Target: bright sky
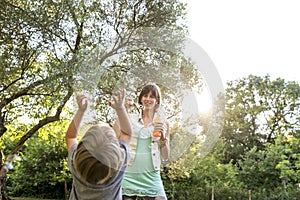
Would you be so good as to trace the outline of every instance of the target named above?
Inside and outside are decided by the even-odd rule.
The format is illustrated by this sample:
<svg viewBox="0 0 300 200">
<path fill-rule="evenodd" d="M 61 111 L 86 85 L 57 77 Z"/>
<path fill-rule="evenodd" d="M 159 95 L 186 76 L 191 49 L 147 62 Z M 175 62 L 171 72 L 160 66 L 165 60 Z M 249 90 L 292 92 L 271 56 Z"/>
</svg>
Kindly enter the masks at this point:
<svg viewBox="0 0 300 200">
<path fill-rule="evenodd" d="M 203 48 L 215 65 L 221 77 L 224 87 L 226 81 L 233 80 L 252 74 L 262 76 L 268 74 L 273 78 L 281 77 L 287 80 L 295 80 L 300 83 L 300 15 L 299 9 L 300 2 L 296 0 L 194 0 L 186 0 L 183 2 L 188 2 L 188 23 L 190 34 L 190 38 Z"/>
</svg>

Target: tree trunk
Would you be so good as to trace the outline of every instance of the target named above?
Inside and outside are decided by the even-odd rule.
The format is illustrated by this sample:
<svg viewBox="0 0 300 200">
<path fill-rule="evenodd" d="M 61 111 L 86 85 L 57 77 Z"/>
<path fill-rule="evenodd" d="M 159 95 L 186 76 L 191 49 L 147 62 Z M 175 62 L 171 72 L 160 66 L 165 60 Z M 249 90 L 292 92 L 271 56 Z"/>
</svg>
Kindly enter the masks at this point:
<svg viewBox="0 0 300 200">
<path fill-rule="evenodd" d="M 7 129 L 4 124 L 6 115 L 6 112 L 0 112 L 0 138 L 7 130 Z"/>
<path fill-rule="evenodd" d="M 67 196 L 68 192 L 67 181 L 68 180 L 64 179 L 64 199 L 67 200 L 68 198 L 68 194 Z"/>
<path fill-rule="evenodd" d="M 4 164 L 1 165 L 0 174 L 0 200 L 11 200 L 11 198 L 7 196 L 3 189 L 5 185 L 7 176 L 7 173 L 10 167 L 14 157 L 13 155 L 9 155 L 4 163 Z"/>
<path fill-rule="evenodd" d="M 251 190 L 248 190 L 249 200 L 253 199 L 252 198 L 251 194 Z"/>
</svg>

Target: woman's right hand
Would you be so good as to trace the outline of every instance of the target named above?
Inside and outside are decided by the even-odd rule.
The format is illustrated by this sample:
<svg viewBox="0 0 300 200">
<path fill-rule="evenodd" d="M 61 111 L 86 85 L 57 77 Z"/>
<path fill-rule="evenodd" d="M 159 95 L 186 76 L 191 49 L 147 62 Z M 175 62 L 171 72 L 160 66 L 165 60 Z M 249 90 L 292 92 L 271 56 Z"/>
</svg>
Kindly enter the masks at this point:
<svg viewBox="0 0 300 200">
<path fill-rule="evenodd" d="M 155 131 L 159 131 L 163 133 L 164 133 L 165 129 L 165 125 L 164 122 L 158 121 L 160 122 L 154 122 L 154 129 Z"/>
</svg>

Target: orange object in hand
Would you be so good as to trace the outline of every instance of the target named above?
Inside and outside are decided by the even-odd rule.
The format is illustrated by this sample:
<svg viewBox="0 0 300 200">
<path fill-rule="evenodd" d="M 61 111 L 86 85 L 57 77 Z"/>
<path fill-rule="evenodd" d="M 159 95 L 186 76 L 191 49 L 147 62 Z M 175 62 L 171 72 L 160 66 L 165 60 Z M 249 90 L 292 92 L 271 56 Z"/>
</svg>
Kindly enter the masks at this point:
<svg viewBox="0 0 300 200">
<path fill-rule="evenodd" d="M 153 133 L 153 137 L 157 137 L 160 138 L 161 136 L 161 131 L 157 130 L 156 129 Z"/>
<path fill-rule="evenodd" d="M 158 122 L 161 122 L 161 117 L 158 115 L 157 114 L 154 120 L 154 126 L 153 137 L 158 138 L 162 137 L 161 136 L 161 130 L 155 130 L 156 126 Z"/>
<path fill-rule="evenodd" d="M 156 113 L 155 114 L 153 122 L 154 126 L 153 137 L 157 139 L 161 138 L 161 136 L 163 133 L 163 127 L 162 127 L 165 120 L 165 115 L 163 110 L 162 109 L 158 109 Z"/>
</svg>

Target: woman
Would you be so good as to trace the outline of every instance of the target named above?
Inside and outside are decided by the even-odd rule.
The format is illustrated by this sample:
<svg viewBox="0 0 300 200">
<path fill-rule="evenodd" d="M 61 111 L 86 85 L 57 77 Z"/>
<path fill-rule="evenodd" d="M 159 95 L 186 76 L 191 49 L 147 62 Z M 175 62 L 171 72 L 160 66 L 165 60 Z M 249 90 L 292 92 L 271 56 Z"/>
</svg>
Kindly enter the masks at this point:
<svg viewBox="0 0 300 200">
<path fill-rule="evenodd" d="M 140 114 L 133 114 L 129 115 L 131 122 L 133 131 L 130 146 L 131 150 L 130 161 L 123 178 L 122 185 L 123 200 L 134 200 L 138 197 L 144 199 L 163 200 L 167 200 L 160 173 L 160 168 L 161 160 L 167 160 L 169 157 L 170 148 L 169 147 L 169 126 L 167 121 L 162 121 L 159 123 L 155 123 L 155 129 L 159 129 L 161 132 L 159 139 L 153 136 L 154 126 L 153 120 L 157 115 L 158 110 L 161 109 L 161 95 L 159 87 L 156 84 L 148 83 L 142 89 L 137 102 L 144 108 Z M 118 129 L 117 126 L 115 126 L 117 133 Z"/>
</svg>

